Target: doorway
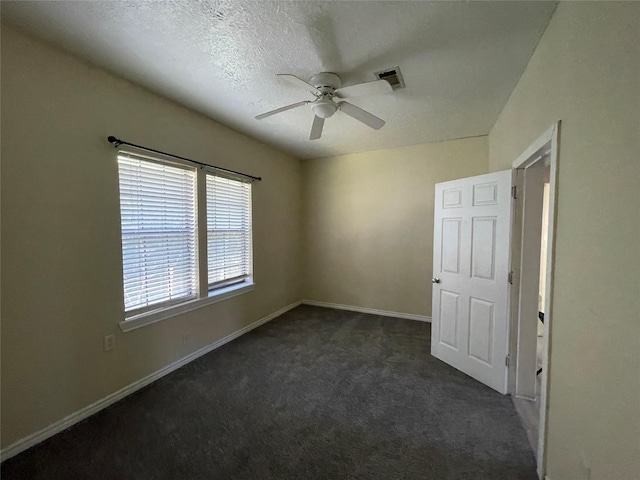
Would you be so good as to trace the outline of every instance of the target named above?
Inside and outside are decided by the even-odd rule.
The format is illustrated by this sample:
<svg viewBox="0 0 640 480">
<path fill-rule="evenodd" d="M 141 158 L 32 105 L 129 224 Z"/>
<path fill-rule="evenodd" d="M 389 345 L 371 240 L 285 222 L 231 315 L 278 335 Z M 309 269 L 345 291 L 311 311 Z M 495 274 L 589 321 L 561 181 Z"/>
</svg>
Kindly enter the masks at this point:
<svg viewBox="0 0 640 480">
<path fill-rule="evenodd" d="M 509 390 L 533 448 L 536 453 L 539 477 L 544 479 L 545 463 L 545 450 L 550 352 L 550 336 L 552 320 L 553 242 L 554 237 L 558 136 L 559 124 L 555 124 L 513 163 L 513 198 L 511 261 L 512 282 L 510 294 L 510 350 L 514 355 L 509 374 Z"/>
<path fill-rule="evenodd" d="M 520 195 L 516 195 L 514 226 L 520 232 L 520 258 L 514 274 L 519 274 L 513 283 L 518 302 L 513 314 L 517 316 L 517 339 L 515 387 L 513 402 L 520 416 L 534 451 L 538 449 L 538 432 L 542 363 L 544 348 L 545 294 L 546 272 L 546 257 L 548 234 L 548 205 L 550 160 L 549 153 L 545 150 L 538 160 L 526 168 L 516 170 L 515 174 L 521 178 L 515 183 L 522 188 Z"/>
</svg>

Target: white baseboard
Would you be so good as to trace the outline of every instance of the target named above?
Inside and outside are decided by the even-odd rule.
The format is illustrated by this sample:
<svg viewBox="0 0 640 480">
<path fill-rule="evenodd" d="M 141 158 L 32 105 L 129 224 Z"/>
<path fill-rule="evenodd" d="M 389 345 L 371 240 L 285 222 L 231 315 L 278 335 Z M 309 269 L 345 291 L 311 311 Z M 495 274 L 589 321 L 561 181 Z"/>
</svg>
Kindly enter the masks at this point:
<svg viewBox="0 0 640 480">
<path fill-rule="evenodd" d="M 431 317 L 427 316 L 389 311 L 355 306 L 345 305 L 304 299 L 300 303 L 307 305 L 315 306 L 345 310 L 371 314 L 420 321 L 427 322 L 431 322 Z"/>
<path fill-rule="evenodd" d="M 48 426 L 43 429 L 17 441 L 0 451 L 0 462 L 10 458 L 60 432 L 94 414 L 185 365 L 271 320 L 300 305 L 302 301 L 297 301 L 289 305 L 200 349 L 165 367 L 115 392 Z"/>
</svg>

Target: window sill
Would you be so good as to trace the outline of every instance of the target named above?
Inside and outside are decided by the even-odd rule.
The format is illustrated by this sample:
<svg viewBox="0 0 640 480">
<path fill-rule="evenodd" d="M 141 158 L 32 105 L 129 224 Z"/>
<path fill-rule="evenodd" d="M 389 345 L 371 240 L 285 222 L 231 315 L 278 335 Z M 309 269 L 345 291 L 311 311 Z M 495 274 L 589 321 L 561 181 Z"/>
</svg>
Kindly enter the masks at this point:
<svg viewBox="0 0 640 480">
<path fill-rule="evenodd" d="M 133 316 L 119 323 L 120 328 L 124 332 L 128 332 L 196 309 L 233 297 L 240 295 L 253 290 L 254 286 L 254 282 L 246 282 L 238 285 L 233 285 L 211 292 L 208 297 L 188 301 L 183 303 Z"/>
</svg>

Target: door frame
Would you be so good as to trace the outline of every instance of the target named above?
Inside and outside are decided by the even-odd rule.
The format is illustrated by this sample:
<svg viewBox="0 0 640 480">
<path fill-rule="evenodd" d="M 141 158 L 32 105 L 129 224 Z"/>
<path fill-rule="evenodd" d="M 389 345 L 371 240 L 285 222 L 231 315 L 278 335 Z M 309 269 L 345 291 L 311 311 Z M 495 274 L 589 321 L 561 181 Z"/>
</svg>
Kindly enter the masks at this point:
<svg viewBox="0 0 640 480">
<path fill-rule="evenodd" d="M 551 126 L 522 153 L 512 164 L 512 170 L 514 181 L 518 178 L 518 172 L 531 166 L 549 154 L 550 161 L 549 169 L 549 209 L 546 264 L 545 297 L 545 311 L 540 399 L 538 429 L 537 470 L 539 478 L 543 480 L 546 470 L 546 442 L 548 422 L 549 374 L 551 359 L 551 328 L 553 316 L 553 288 L 555 249 L 555 228 L 557 224 L 557 185 L 560 120 Z M 517 358 L 518 348 L 518 332 L 521 319 L 519 315 L 520 287 L 521 283 L 518 275 L 514 275 L 516 278 L 511 289 L 509 351 L 515 353 L 509 358 Z M 528 365 L 518 365 L 518 362 L 510 362 L 508 373 L 508 392 L 512 394 L 516 391 L 516 380 L 519 369 L 532 368 Z M 511 244 L 511 270 L 519 272 L 522 262 L 521 241 L 518 239 Z M 522 208 L 525 202 L 526 188 L 516 194 L 518 202 L 514 202 L 514 208 Z M 523 225 L 527 225 L 523 210 L 522 217 Z M 524 341 L 536 341 L 535 337 Z M 515 219 L 517 212 L 513 211 Z"/>
</svg>

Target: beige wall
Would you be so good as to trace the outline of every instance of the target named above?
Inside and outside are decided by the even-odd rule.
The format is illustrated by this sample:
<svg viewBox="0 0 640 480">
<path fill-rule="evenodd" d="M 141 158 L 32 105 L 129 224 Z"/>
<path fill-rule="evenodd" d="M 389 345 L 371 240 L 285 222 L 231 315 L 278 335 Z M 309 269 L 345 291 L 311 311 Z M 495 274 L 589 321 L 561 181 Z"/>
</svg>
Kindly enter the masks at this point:
<svg viewBox="0 0 640 480">
<path fill-rule="evenodd" d="M 300 162 L 175 104 L 27 37 L 4 24 L 2 28 L 2 362 L 2 444 L 3 448 L 222 337 L 299 299 Z M 254 253 L 255 291 L 124 334 L 117 325 L 123 318 L 118 183 L 115 149 L 105 141 L 107 134 L 265 178 L 254 186 Z M 116 334 L 116 350 L 103 353 L 103 336 Z M 183 347 L 182 332 L 190 332 L 190 342 Z"/>
<path fill-rule="evenodd" d="M 516 157 L 555 121 L 561 119 L 557 216 L 557 231 L 552 320 L 548 449 L 548 473 L 551 480 L 593 479 L 631 480 L 640 478 L 640 318 L 639 314 L 640 254 L 640 3 L 569 2 L 560 4 L 525 72 L 490 135 L 490 162 L 492 171 L 507 168 Z"/>
<path fill-rule="evenodd" d="M 303 161 L 304 221 L 303 243 L 304 259 L 304 299 L 411 314 L 431 316 L 431 293 L 434 189 L 435 183 L 488 172 L 487 136 Z"/>
</svg>

